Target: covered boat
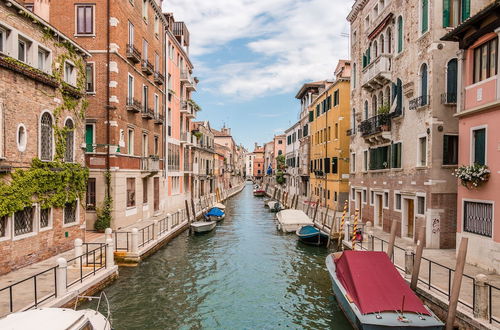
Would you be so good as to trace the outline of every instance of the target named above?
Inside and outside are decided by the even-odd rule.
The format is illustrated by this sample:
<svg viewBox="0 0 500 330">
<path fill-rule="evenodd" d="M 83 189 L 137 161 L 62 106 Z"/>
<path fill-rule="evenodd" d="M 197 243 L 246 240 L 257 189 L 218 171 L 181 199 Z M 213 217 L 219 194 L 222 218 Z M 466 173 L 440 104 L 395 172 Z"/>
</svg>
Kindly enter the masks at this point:
<svg viewBox="0 0 500 330">
<path fill-rule="evenodd" d="M 214 207 L 213 207 L 205 214 L 205 218 L 209 220 L 216 221 L 220 221 L 224 219 L 225 218 L 225 214 L 221 209 Z"/>
<path fill-rule="evenodd" d="M 386 328 L 403 329 L 443 329 L 444 325 L 416 295 L 398 272 L 385 252 L 367 251 L 345 251 L 331 254 L 326 258 L 326 265 L 331 278 L 334 293 L 341 308 L 352 325 L 357 329 L 382 329 Z"/>
<path fill-rule="evenodd" d="M 328 240 L 328 234 L 320 230 L 312 225 L 306 225 L 298 228 L 296 232 L 297 236 L 298 236 L 299 240 L 306 244 L 319 246 L 327 244 Z"/>
<path fill-rule="evenodd" d="M 204 233 L 212 231 L 216 226 L 217 222 L 215 221 L 197 221 L 192 223 L 191 222 L 191 227 L 195 233 Z"/>
<path fill-rule="evenodd" d="M 260 188 L 257 188 L 253 190 L 253 195 L 256 197 L 264 197 L 266 194 L 264 190 Z"/>
<path fill-rule="evenodd" d="M 225 209 L 225 205 L 221 203 L 215 203 L 213 207 L 217 208 L 224 211 Z"/>
<path fill-rule="evenodd" d="M 277 213 L 278 229 L 284 232 L 296 232 L 299 227 L 306 225 L 313 225 L 313 221 L 303 212 L 304 211 L 291 209 L 287 209 L 281 211 Z"/>
</svg>

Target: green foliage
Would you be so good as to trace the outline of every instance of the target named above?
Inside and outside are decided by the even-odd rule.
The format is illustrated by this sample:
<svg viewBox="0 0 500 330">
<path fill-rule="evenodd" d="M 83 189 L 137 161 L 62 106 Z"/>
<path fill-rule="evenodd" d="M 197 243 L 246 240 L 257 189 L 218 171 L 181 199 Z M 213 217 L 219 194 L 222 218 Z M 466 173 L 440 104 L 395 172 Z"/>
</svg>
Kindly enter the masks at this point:
<svg viewBox="0 0 500 330">
<path fill-rule="evenodd" d="M 194 100 L 190 99 L 189 98 L 188 102 L 192 107 L 195 111 L 201 111 L 202 109 Z"/>
<path fill-rule="evenodd" d="M 279 155 L 276 157 L 277 165 L 277 170 L 284 170 L 286 167 L 286 160 L 284 155 L 282 154 L 283 155 Z"/>
<path fill-rule="evenodd" d="M 286 181 L 285 177 L 284 176 L 284 172 L 280 170 L 279 169 L 276 173 L 276 182 L 281 185 L 285 183 Z"/>
<path fill-rule="evenodd" d="M 19 169 L 10 174 L 10 179 L 4 178 L 0 181 L 0 216 L 8 215 L 21 210 L 35 203 L 39 203 L 42 208 L 57 207 L 64 207 L 65 204 L 73 202 L 77 199 L 82 200 L 85 194 L 88 176 L 88 169 L 74 163 L 65 163 L 57 161 L 51 162 L 43 162 L 36 158 L 32 162 L 31 166 L 28 170 Z"/>
<path fill-rule="evenodd" d="M 94 226 L 95 230 L 101 232 L 110 227 L 112 218 L 112 207 L 113 201 L 111 197 L 111 194 L 109 190 L 107 190 L 102 206 L 96 209 L 96 213 L 97 217 Z M 111 173 L 108 169 L 104 174 L 106 185 L 109 189 L 111 182 Z"/>
<path fill-rule="evenodd" d="M 386 103 L 382 105 L 378 108 L 377 113 L 378 114 L 388 114 L 390 111 L 390 105 L 387 103 Z"/>
</svg>

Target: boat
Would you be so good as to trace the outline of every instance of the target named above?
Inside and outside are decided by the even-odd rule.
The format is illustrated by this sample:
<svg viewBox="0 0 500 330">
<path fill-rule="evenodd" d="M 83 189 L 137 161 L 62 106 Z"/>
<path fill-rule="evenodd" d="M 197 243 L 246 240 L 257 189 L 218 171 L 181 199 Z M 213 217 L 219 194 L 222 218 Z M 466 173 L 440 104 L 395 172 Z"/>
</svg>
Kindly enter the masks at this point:
<svg viewBox="0 0 500 330">
<path fill-rule="evenodd" d="M 191 222 L 191 227 L 194 232 L 197 233 L 204 233 L 212 231 L 216 226 L 217 221 L 197 221 L 192 223 Z"/>
<path fill-rule="evenodd" d="M 273 206 L 271 207 L 270 208 L 271 212 L 278 212 L 284 209 L 284 208 L 280 202 L 274 202 Z"/>
<path fill-rule="evenodd" d="M 225 205 L 221 203 L 215 203 L 213 207 L 215 207 L 219 209 L 224 211 L 225 209 Z"/>
<path fill-rule="evenodd" d="M 0 329 L 7 330 L 43 329 L 60 330 L 79 330 L 83 329 L 106 330 L 111 330 L 110 313 L 109 304 L 108 302 L 107 316 L 105 316 L 98 311 L 101 305 L 100 301 L 105 295 L 103 291 L 99 297 L 78 296 L 76 302 L 80 299 L 99 299 L 97 306 L 97 310 L 89 309 L 76 310 L 76 303 L 75 309 L 67 308 L 39 308 L 10 314 L 0 319 Z M 104 300 L 107 302 L 107 298 Z"/>
<path fill-rule="evenodd" d="M 287 209 L 278 212 L 276 216 L 278 221 L 278 226 L 277 224 L 278 230 L 285 232 L 296 232 L 299 227 L 306 225 L 313 225 L 313 222 L 302 210 Z"/>
<path fill-rule="evenodd" d="M 320 230 L 312 225 L 306 225 L 298 228 L 296 232 L 297 236 L 298 236 L 299 240 L 306 244 L 313 245 L 317 246 L 326 245 L 328 241 L 328 234 Z"/>
<path fill-rule="evenodd" d="M 274 200 L 269 200 L 266 204 L 266 206 L 270 208 L 270 209 L 274 208 L 274 205 L 278 202 Z"/>
<path fill-rule="evenodd" d="M 225 217 L 225 213 L 220 209 L 216 207 L 212 207 L 205 215 L 205 219 L 213 221 L 220 221 L 224 219 Z"/>
<path fill-rule="evenodd" d="M 265 190 L 264 190 L 260 188 L 254 188 L 253 193 L 254 196 L 257 197 L 264 197 L 266 194 Z"/>
<path fill-rule="evenodd" d="M 416 295 L 410 288 L 407 283 L 396 269 L 385 252 L 375 251 L 344 251 L 331 254 L 326 258 L 326 265 L 330 275 L 335 296 L 342 310 L 355 329 L 382 329 L 386 328 L 403 329 L 418 329 L 422 330 L 443 329 L 444 325 L 434 314 Z"/>
</svg>

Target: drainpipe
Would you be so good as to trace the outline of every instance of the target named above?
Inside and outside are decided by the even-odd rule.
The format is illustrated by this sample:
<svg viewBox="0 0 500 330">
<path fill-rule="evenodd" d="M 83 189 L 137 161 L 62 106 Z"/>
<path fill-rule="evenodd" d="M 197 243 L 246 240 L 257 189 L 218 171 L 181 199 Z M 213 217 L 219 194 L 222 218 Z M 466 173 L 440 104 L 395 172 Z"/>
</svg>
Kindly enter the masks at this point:
<svg viewBox="0 0 500 330">
<path fill-rule="evenodd" d="M 107 86 L 106 91 L 106 121 L 107 119 L 106 128 L 106 144 L 107 146 L 106 151 L 106 170 L 109 171 L 110 169 L 110 115 L 111 105 L 109 100 L 110 98 L 110 86 L 109 88 L 110 80 L 110 28 L 109 24 L 110 18 L 110 0 L 107 0 L 107 10 L 106 33 L 106 42 L 107 46 L 106 55 L 107 66 L 106 77 L 106 82 Z M 110 193 L 110 182 L 106 181 L 106 186 L 108 197 Z"/>
</svg>

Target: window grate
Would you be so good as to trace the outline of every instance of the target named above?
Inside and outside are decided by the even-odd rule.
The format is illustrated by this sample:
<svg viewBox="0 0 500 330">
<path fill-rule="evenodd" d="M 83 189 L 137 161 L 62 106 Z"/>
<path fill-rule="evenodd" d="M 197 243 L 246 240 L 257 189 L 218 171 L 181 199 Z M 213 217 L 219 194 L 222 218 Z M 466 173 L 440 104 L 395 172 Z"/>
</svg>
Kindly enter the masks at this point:
<svg viewBox="0 0 500 330">
<path fill-rule="evenodd" d="M 64 224 L 68 224 L 76 222 L 76 201 L 72 203 L 66 203 L 64 209 Z"/>
<path fill-rule="evenodd" d="M 65 162 L 72 162 L 74 158 L 74 126 L 72 120 L 68 119 L 66 122 L 66 126 L 65 124 L 67 130 L 66 135 L 66 143 L 65 158 Z"/>
<path fill-rule="evenodd" d="M 52 136 L 53 132 L 52 123 L 52 116 L 48 113 L 44 113 L 41 118 L 41 160 L 48 161 L 52 160 Z"/>
<path fill-rule="evenodd" d="M 6 237 L 7 233 L 8 218 L 7 216 L 3 216 L 1 217 L 0 218 L 0 237 Z"/>
<path fill-rule="evenodd" d="M 476 202 L 464 201 L 464 231 L 475 234 L 488 237 L 492 237 L 492 229 L 493 209 L 492 204 L 488 203 L 484 203 Z"/>
<path fill-rule="evenodd" d="M 50 209 L 41 209 L 40 214 L 40 228 L 45 228 L 49 226 L 50 214 Z"/>
<path fill-rule="evenodd" d="M 14 233 L 16 236 L 25 234 L 33 232 L 33 225 L 34 207 L 28 207 L 24 209 L 15 213 L 14 216 Z"/>
</svg>

